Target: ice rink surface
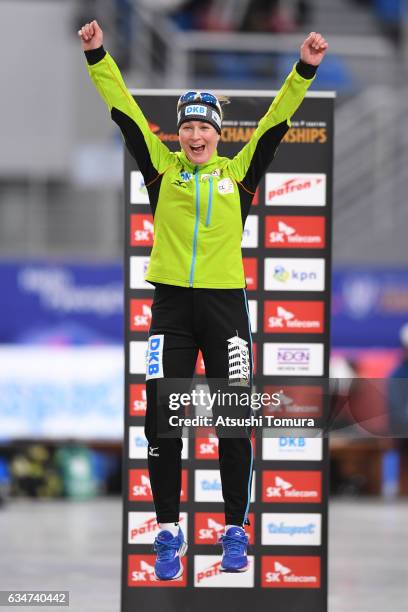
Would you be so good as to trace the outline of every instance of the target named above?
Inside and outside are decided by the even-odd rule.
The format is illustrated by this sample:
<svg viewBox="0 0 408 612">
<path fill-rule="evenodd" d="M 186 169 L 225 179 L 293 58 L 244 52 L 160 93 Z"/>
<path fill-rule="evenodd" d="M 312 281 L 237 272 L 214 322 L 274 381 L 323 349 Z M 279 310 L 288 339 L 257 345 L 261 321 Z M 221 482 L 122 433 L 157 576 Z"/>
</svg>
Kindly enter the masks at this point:
<svg viewBox="0 0 408 612">
<path fill-rule="evenodd" d="M 0 589 L 70 590 L 70 611 L 75 612 L 119 612 L 121 537 L 121 501 L 101 498 L 86 502 L 54 501 L 12 501 L 0 510 Z M 329 612 L 406 612 L 408 603 L 408 502 L 388 502 L 357 498 L 350 500 L 332 499 L 330 506 Z M 64 608 L 46 607 L 50 611 Z M 39 608 L 25 607 L 29 611 Z"/>
</svg>

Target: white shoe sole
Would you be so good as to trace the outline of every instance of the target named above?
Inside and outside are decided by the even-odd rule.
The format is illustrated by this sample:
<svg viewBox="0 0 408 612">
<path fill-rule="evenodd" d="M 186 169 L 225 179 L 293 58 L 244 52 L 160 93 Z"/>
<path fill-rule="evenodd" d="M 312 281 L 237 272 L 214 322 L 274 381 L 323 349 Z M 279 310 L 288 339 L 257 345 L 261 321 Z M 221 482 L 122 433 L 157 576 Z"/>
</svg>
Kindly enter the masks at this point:
<svg viewBox="0 0 408 612">
<path fill-rule="evenodd" d="M 184 564 L 180 563 L 180 569 L 178 573 L 173 577 L 169 579 L 163 579 L 158 577 L 156 573 L 155 572 L 155 576 L 156 580 L 163 581 L 168 581 L 175 580 L 181 577 L 183 573 L 183 565 Z M 179 550 L 179 558 L 183 557 L 186 553 L 188 548 L 188 546 L 187 542 L 183 542 L 183 543 Z"/>
</svg>

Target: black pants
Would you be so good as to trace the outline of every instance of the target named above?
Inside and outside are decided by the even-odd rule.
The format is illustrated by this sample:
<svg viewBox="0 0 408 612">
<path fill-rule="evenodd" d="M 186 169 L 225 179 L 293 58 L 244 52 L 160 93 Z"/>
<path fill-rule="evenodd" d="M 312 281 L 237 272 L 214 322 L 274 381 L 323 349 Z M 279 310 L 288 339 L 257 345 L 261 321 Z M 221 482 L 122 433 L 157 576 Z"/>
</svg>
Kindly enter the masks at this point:
<svg viewBox="0 0 408 612">
<path fill-rule="evenodd" d="M 168 285 L 156 285 L 152 308 L 152 321 L 149 333 L 149 344 L 146 381 L 147 403 L 145 434 L 148 441 L 148 466 L 158 523 L 177 522 L 179 518 L 182 438 L 167 427 L 170 437 L 164 437 L 169 415 L 175 415 L 168 409 L 169 392 L 187 392 L 195 369 L 198 351 L 202 351 L 210 393 L 226 391 L 242 397 L 251 393 L 252 369 L 252 347 L 247 299 L 244 289 L 207 289 L 185 288 Z M 219 441 L 219 460 L 226 524 L 240 525 L 246 523 L 249 508 L 253 462 L 253 456 L 249 429 L 242 427 L 232 429 L 224 428 L 221 433 L 217 430 Z M 239 405 L 227 410 L 228 414 L 240 417 L 251 415 L 249 404 L 239 401 Z M 218 404 L 213 407 L 214 416 L 225 409 Z M 165 393 L 160 392 L 164 385 Z"/>
</svg>

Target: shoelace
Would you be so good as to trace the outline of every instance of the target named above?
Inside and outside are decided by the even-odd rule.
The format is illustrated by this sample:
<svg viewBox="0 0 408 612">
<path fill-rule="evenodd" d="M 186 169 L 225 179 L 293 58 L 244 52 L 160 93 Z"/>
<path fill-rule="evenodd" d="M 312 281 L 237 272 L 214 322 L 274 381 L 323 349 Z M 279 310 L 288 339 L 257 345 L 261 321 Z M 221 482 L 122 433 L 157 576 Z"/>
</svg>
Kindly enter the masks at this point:
<svg viewBox="0 0 408 612">
<path fill-rule="evenodd" d="M 235 556 L 240 556 L 245 554 L 245 548 L 248 543 L 248 536 L 242 537 L 231 535 L 225 535 L 220 535 L 219 542 L 223 542 L 225 550 L 228 555 Z"/>
<path fill-rule="evenodd" d="M 156 537 L 153 547 L 154 551 L 157 552 L 158 557 L 157 557 L 159 561 L 167 561 L 172 560 L 175 551 L 179 550 L 180 544 L 178 538 L 174 538 L 171 542 L 160 542 Z"/>
</svg>

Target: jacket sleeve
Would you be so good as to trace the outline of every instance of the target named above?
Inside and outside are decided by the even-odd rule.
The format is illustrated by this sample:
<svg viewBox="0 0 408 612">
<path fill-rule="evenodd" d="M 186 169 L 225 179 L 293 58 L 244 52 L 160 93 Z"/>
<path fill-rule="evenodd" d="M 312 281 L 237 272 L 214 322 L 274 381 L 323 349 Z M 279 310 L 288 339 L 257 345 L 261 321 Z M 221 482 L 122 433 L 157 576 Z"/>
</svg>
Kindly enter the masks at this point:
<svg viewBox="0 0 408 612">
<path fill-rule="evenodd" d="M 102 46 L 97 49 L 85 52 L 88 64 L 88 72 L 96 88 L 108 107 L 112 118 L 120 128 L 127 147 L 130 153 L 136 160 L 145 180 L 146 186 L 153 181 L 169 167 L 175 163 L 174 155 L 167 147 L 151 130 L 146 118 L 130 93 L 115 62 L 108 52 Z"/>
<path fill-rule="evenodd" d="M 314 78 L 317 68 L 299 60 L 295 65 L 266 113 L 260 121 L 250 140 L 243 148 L 231 161 L 229 165 L 231 173 L 246 191 L 254 193 L 259 182 L 273 159 L 279 144 L 291 125 L 290 119 L 300 105 L 308 89 Z"/>
</svg>

